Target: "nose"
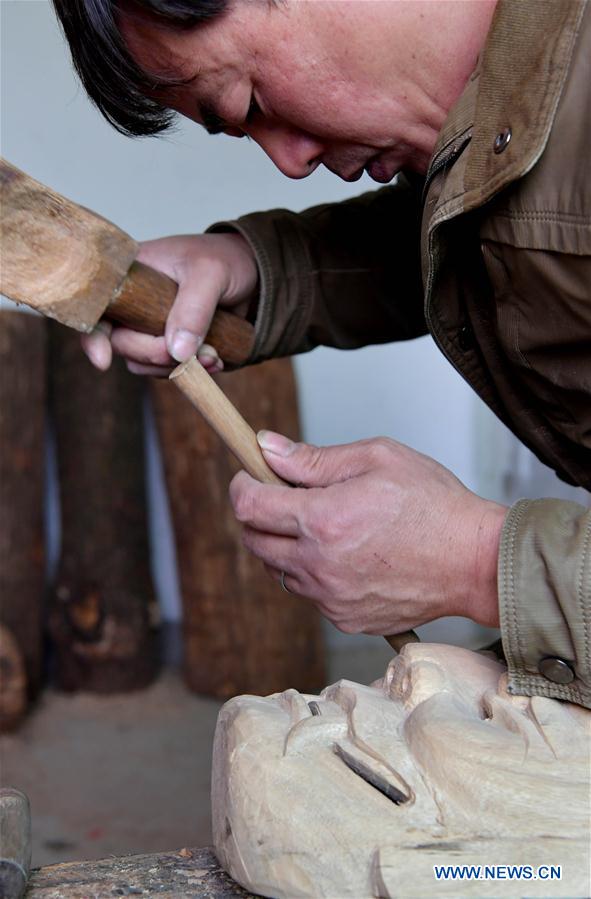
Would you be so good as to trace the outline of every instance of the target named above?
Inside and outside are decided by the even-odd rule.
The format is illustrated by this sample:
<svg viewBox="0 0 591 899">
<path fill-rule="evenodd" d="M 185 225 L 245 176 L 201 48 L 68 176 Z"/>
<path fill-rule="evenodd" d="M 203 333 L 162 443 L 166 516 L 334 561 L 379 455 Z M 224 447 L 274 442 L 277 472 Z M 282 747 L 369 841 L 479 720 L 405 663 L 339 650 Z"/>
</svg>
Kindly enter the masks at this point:
<svg viewBox="0 0 591 899">
<path fill-rule="evenodd" d="M 288 177 L 295 179 L 301 179 L 311 174 L 320 163 L 322 154 L 325 148 L 323 144 L 304 131 L 298 129 L 272 124 L 249 128 L 249 135 L 263 149 L 280 171 Z"/>
</svg>

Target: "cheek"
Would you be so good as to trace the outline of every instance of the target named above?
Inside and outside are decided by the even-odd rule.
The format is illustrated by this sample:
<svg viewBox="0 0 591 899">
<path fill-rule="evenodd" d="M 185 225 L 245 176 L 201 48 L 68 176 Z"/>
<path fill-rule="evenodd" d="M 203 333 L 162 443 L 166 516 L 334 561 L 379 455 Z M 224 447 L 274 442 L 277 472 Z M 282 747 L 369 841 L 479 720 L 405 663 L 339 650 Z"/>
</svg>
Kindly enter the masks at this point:
<svg viewBox="0 0 591 899">
<path fill-rule="evenodd" d="M 368 145 L 368 137 L 372 132 L 371 122 L 367 120 L 368 98 L 364 99 L 351 84 L 318 74 L 313 67 L 307 69 L 296 65 L 289 78 L 280 73 L 262 85 L 261 93 L 266 102 L 268 112 L 283 122 L 301 129 L 321 138 L 355 144 Z"/>
<path fill-rule="evenodd" d="M 346 138 L 351 130 L 347 106 L 342 105 L 337 98 L 308 76 L 302 76 L 284 84 L 277 84 L 262 93 L 266 98 L 269 113 L 281 121 L 315 135 L 340 139 Z"/>
</svg>

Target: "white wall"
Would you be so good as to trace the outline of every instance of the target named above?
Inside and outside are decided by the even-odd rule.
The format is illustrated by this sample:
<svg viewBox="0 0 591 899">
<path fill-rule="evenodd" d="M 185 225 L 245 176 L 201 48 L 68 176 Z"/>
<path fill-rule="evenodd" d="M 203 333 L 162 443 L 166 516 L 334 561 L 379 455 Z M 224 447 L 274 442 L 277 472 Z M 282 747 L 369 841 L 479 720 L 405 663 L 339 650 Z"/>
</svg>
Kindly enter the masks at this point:
<svg viewBox="0 0 591 899">
<path fill-rule="evenodd" d="M 108 126 L 90 104 L 72 74 L 68 54 L 47 0 L 1 0 L 2 26 L 2 94 L 1 147 L 3 156 L 41 181 L 112 220 L 139 239 L 173 233 L 198 232 L 213 221 L 279 205 L 298 210 L 316 203 L 352 196 L 375 186 L 366 178 L 355 185 L 347 184 L 321 170 L 305 181 L 293 182 L 281 175 L 254 144 L 220 136 L 211 138 L 195 125 L 182 123 L 174 135 L 165 138 L 138 140 L 125 139 Z M 321 349 L 296 360 L 305 439 L 322 444 L 343 442 L 385 433 L 439 459 L 473 489 L 479 484 L 479 458 L 475 448 L 475 408 L 480 404 L 455 371 L 446 363 L 428 337 L 414 342 L 347 353 Z M 149 452 L 156 574 L 165 616 L 178 616 L 179 607 L 166 506 L 159 475 L 158 451 L 151 442 Z M 468 642 L 476 631 L 472 624 L 463 629 Z"/>
<path fill-rule="evenodd" d="M 43 0 L 1 0 L 4 31 L 2 74 L 2 153 L 9 160 L 46 184 L 108 217 L 140 240 L 174 232 L 197 232 L 216 220 L 274 206 L 301 209 L 316 203 L 353 196 L 375 186 L 366 176 L 358 184 L 346 184 L 324 170 L 301 182 L 290 181 L 278 172 L 255 144 L 222 136 L 210 137 L 194 124 L 181 125 L 175 135 L 158 139 L 131 140 L 115 133 L 91 106 L 75 80 L 50 5 Z M 319 443 L 338 442 L 386 432 L 436 456 L 468 482 L 475 480 L 470 443 L 470 417 L 471 393 L 427 338 L 410 344 L 367 349 L 349 354 L 321 349 L 297 361 L 305 436 Z"/>
</svg>

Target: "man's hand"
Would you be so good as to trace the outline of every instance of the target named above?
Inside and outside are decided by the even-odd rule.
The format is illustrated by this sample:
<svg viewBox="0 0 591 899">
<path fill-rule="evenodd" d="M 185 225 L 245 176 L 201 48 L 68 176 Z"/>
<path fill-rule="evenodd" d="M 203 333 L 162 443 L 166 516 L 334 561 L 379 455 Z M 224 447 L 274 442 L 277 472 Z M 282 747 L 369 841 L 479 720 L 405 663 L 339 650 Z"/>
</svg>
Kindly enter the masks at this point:
<svg viewBox="0 0 591 899">
<path fill-rule="evenodd" d="M 314 600 L 320 611 L 341 630 L 349 633 L 394 634 L 445 615 L 463 615 L 487 626 L 498 626 L 497 563 L 500 534 L 507 509 L 472 494 L 453 474 L 433 460 L 393 440 L 381 438 L 340 446 L 321 448 L 293 442 L 280 435 L 263 431 L 258 438 L 268 464 L 284 479 L 301 487 L 262 486 L 243 471 L 234 478 L 229 491 L 237 519 L 244 524 L 243 539 L 245 546 L 258 557 L 277 580 L 283 570 L 289 590 Z"/>
<path fill-rule="evenodd" d="M 105 370 L 110 366 L 113 351 L 127 359 L 128 368 L 135 373 L 166 377 L 176 364 L 189 358 L 199 350 L 198 358 L 211 373 L 219 371 L 224 367 L 214 348 L 203 343 L 218 304 L 244 317 L 258 287 L 258 272 L 255 258 L 247 242 L 238 233 L 204 235 L 169 237 L 142 243 L 138 256 L 139 260 L 168 275 L 179 284 L 178 292 L 168 317 L 164 337 L 155 337 L 101 322 L 91 334 L 82 337 L 82 346 L 90 360 L 98 369 Z"/>
</svg>

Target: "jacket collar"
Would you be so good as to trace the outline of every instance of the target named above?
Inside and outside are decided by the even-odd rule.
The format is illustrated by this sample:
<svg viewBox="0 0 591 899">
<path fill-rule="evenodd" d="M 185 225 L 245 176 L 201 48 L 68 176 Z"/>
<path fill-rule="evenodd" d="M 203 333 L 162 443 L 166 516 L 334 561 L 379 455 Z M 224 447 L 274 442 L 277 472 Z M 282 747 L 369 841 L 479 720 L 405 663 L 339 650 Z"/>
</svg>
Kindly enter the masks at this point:
<svg viewBox="0 0 591 899">
<path fill-rule="evenodd" d="M 443 184 L 434 215 L 439 221 L 481 205 L 513 181 L 522 176 L 534 166 L 545 148 L 588 0 L 499 0 L 485 47 L 476 68 L 459 100 L 452 109 L 440 133 L 427 177 L 428 181 L 446 158 L 452 161 L 454 147 L 463 148 L 461 170 Z M 512 138 L 502 153 L 494 153 L 495 137 L 510 128 Z"/>
</svg>

